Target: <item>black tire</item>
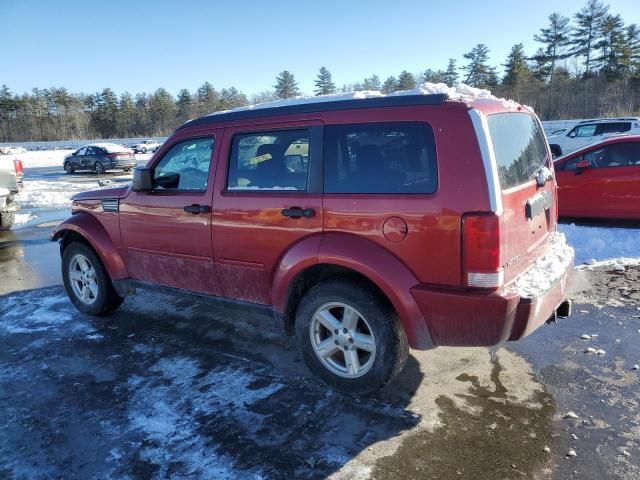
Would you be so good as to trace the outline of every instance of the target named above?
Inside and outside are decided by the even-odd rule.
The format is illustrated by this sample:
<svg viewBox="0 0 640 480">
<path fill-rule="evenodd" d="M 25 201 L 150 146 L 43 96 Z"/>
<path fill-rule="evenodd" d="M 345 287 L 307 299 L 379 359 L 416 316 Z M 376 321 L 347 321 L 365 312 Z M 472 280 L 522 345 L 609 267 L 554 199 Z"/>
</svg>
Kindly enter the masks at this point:
<svg viewBox="0 0 640 480">
<path fill-rule="evenodd" d="M 64 167 L 65 172 L 68 174 L 72 174 L 75 172 L 75 168 L 73 166 L 70 162 L 65 162 Z"/>
<path fill-rule="evenodd" d="M 145 148 L 144 146 L 141 150 L 141 153 L 146 154 L 147 152 L 146 146 Z"/>
<path fill-rule="evenodd" d="M 307 365 L 312 372 L 330 386 L 348 395 L 365 395 L 375 392 L 391 381 L 403 369 L 409 354 L 409 348 L 406 335 L 394 310 L 384 298 L 371 287 L 347 278 L 339 278 L 325 281 L 311 288 L 303 297 L 296 312 L 295 329 L 298 346 Z M 375 339 L 375 355 L 371 367 L 363 375 L 353 378 L 346 378 L 335 373 L 325 366 L 316 354 L 312 345 L 310 330 L 314 314 L 324 305 L 336 302 L 345 304 L 353 308 L 364 317 Z"/>
<path fill-rule="evenodd" d="M 15 221 L 15 212 L 0 212 L 0 231 L 7 230 L 11 228 Z"/>
<path fill-rule="evenodd" d="M 94 170 L 97 175 L 102 175 L 105 173 L 105 169 L 103 164 L 99 161 L 94 164 Z"/>
<path fill-rule="evenodd" d="M 129 173 L 131 170 L 131 168 L 125 168 L 123 170 L 125 173 Z"/>
<path fill-rule="evenodd" d="M 110 314 L 120 306 L 124 299 L 117 294 L 109 277 L 101 261 L 93 249 L 86 244 L 81 242 L 72 242 L 65 249 L 62 256 L 62 275 L 65 288 L 70 299 L 77 309 L 83 313 L 95 316 L 102 316 Z M 70 275 L 70 265 L 71 261 L 76 254 L 81 254 L 89 260 L 95 271 L 96 275 L 96 281 L 98 285 L 98 294 L 93 304 L 84 303 L 76 294 L 71 284 Z"/>
</svg>

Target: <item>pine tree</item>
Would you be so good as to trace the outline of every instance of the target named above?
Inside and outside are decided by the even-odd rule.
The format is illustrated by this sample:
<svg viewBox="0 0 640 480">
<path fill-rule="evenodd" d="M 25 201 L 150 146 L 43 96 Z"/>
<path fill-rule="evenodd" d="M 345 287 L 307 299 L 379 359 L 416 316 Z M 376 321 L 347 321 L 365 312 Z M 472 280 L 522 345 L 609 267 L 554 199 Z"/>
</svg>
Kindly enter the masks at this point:
<svg viewBox="0 0 640 480">
<path fill-rule="evenodd" d="M 398 78 L 397 85 L 397 90 L 410 90 L 416 88 L 417 83 L 414 75 L 405 70 L 400 73 Z"/>
<path fill-rule="evenodd" d="M 624 28 L 624 23 L 619 15 L 614 15 L 608 14 L 602 19 L 601 26 L 601 39 L 596 43 L 595 48 L 599 50 L 600 54 L 595 60 L 600 67 L 601 71 L 609 78 L 617 78 L 621 76 L 624 68 L 622 64 L 626 45 L 626 32 Z"/>
<path fill-rule="evenodd" d="M 276 83 L 274 86 L 277 96 L 282 99 L 290 98 L 296 96 L 300 94 L 297 83 L 295 79 L 294 75 L 287 70 L 283 70 L 276 78 Z"/>
<path fill-rule="evenodd" d="M 588 0 L 587 4 L 577 13 L 573 16 L 576 24 L 571 35 L 572 54 L 584 57 L 585 75 L 591 72 L 593 57 L 593 53 L 596 44 L 601 35 L 601 28 L 602 20 L 607 13 L 609 8 L 603 4 L 598 0 Z"/>
<path fill-rule="evenodd" d="M 382 87 L 381 84 L 379 77 L 375 74 L 370 77 L 366 78 L 365 78 L 362 85 L 364 90 L 380 91 Z"/>
<path fill-rule="evenodd" d="M 524 44 L 520 43 L 513 46 L 507 58 L 506 62 L 503 66 L 505 67 L 505 72 L 502 83 L 505 85 L 512 87 L 516 87 L 530 76 L 531 72 L 527 63 L 523 45 Z"/>
<path fill-rule="evenodd" d="M 456 59 L 450 58 L 444 77 L 444 82 L 450 87 L 454 87 L 458 82 L 459 76 L 456 65 Z"/>
<path fill-rule="evenodd" d="M 398 83 L 396 78 L 392 76 L 389 76 L 385 81 L 382 86 L 382 91 L 383 93 L 388 94 L 394 92 L 399 89 L 398 88 Z"/>
<path fill-rule="evenodd" d="M 178 93 L 176 102 L 176 106 L 177 112 L 176 111 L 177 118 L 180 123 L 183 123 L 193 117 L 193 100 L 191 95 L 188 89 L 181 89 Z"/>
<path fill-rule="evenodd" d="M 440 70 L 435 71 L 431 69 L 427 69 L 422 75 L 422 81 L 432 83 L 445 83 L 446 71 Z"/>
<path fill-rule="evenodd" d="M 549 64 L 549 82 L 552 83 L 557 61 L 568 57 L 570 55 L 565 50 L 570 43 L 570 27 L 569 25 L 570 19 L 555 12 L 549 16 L 549 26 L 540 29 L 540 34 L 534 34 L 534 40 L 545 45 L 544 53 Z"/>
<path fill-rule="evenodd" d="M 248 100 L 246 96 L 234 87 L 230 87 L 229 89 L 223 88 L 220 95 L 220 99 L 219 110 L 225 110 L 232 109 L 238 107 L 248 105 Z"/>
<path fill-rule="evenodd" d="M 117 117 L 117 128 L 118 136 L 126 137 L 133 134 L 132 128 L 133 122 L 134 124 L 135 108 L 133 98 L 129 92 L 125 92 L 120 96 Z"/>
<path fill-rule="evenodd" d="M 197 115 L 203 115 L 208 114 L 218 110 L 220 98 L 219 94 L 209 82 L 205 82 L 202 86 L 198 88 L 196 93 L 197 105 Z"/>
<path fill-rule="evenodd" d="M 469 60 L 469 64 L 462 68 L 468 74 L 464 82 L 473 87 L 483 88 L 492 87 L 497 83 L 497 76 L 494 68 L 488 65 L 488 58 L 489 50 L 487 46 L 483 44 L 478 44 L 469 52 L 463 55 L 465 59 Z"/>
<path fill-rule="evenodd" d="M 545 52 L 541 47 L 536 52 L 536 54 L 530 59 L 534 62 L 531 69 L 533 76 L 538 80 L 542 81 L 546 81 L 550 73 L 549 60 Z"/>
<path fill-rule="evenodd" d="M 620 61 L 625 74 L 640 73 L 640 28 L 635 24 L 629 24 L 625 31 L 625 36 L 624 47 L 622 51 L 622 56 Z"/>
<path fill-rule="evenodd" d="M 319 70 L 315 84 L 316 88 L 315 90 L 316 96 L 330 94 L 335 93 L 336 89 L 335 85 L 332 81 L 332 76 L 330 72 L 327 68 L 323 66 Z"/>
</svg>

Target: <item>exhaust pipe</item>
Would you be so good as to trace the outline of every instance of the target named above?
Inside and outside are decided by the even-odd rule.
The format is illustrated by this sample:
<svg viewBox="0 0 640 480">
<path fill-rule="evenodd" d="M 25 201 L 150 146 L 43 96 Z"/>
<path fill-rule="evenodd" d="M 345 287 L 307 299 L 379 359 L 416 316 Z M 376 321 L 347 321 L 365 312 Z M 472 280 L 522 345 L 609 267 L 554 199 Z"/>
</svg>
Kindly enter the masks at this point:
<svg viewBox="0 0 640 480">
<path fill-rule="evenodd" d="M 571 315 L 572 311 L 572 301 L 569 299 L 567 299 L 558 306 L 558 308 L 554 310 L 550 317 L 546 320 L 546 324 L 550 325 L 551 323 L 556 324 L 558 319 L 566 319 Z"/>
</svg>

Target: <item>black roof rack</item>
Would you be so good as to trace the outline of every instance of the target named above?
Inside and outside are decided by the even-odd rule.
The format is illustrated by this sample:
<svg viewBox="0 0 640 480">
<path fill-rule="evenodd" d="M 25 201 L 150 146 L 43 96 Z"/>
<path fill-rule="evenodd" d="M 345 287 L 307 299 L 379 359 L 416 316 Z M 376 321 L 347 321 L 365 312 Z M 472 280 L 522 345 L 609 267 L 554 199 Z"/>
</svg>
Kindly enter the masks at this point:
<svg viewBox="0 0 640 480">
<path fill-rule="evenodd" d="M 448 99 L 447 94 L 436 94 L 422 95 L 408 95 L 377 97 L 362 99 L 354 99 L 326 101 L 304 104 L 297 104 L 273 107 L 232 111 L 225 113 L 207 115 L 190 121 L 177 128 L 176 130 L 194 126 L 245 119 L 282 115 L 323 112 L 328 111 L 388 107 L 423 105 L 439 105 Z"/>
</svg>

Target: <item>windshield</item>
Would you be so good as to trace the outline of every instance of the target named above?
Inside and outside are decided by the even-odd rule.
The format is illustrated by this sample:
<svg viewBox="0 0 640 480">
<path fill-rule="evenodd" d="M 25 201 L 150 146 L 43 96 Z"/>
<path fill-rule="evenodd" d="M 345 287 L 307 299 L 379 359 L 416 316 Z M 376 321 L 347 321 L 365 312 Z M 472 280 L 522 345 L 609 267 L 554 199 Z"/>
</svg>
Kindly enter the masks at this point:
<svg viewBox="0 0 640 480">
<path fill-rule="evenodd" d="M 502 189 L 508 189 L 522 184 L 534 179 L 539 169 L 544 166 L 548 166 L 547 157 L 547 143 L 543 132 L 537 120 L 531 115 L 527 113 L 502 113 L 488 116 L 487 120 L 497 165 L 500 184 Z"/>
</svg>

